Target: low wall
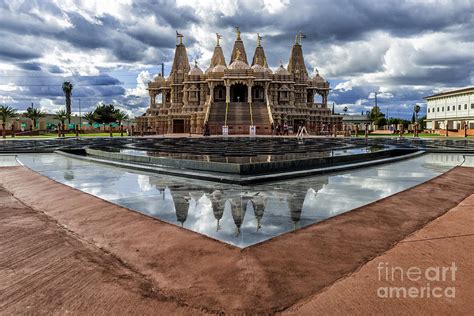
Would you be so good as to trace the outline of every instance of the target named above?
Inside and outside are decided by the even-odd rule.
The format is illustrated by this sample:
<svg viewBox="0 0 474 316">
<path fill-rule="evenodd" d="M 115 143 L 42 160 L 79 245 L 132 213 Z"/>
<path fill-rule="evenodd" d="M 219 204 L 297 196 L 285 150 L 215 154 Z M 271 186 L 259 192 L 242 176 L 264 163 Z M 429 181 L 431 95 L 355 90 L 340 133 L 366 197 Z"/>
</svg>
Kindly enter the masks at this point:
<svg viewBox="0 0 474 316">
<path fill-rule="evenodd" d="M 462 128 L 461 130 L 448 130 L 447 136 L 454 137 L 463 137 L 465 136 L 465 132 Z M 434 132 L 446 137 L 446 130 L 444 129 L 438 129 L 434 130 Z M 474 129 L 468 129 L 466 132 L 467 136 L 474 136 Z"/>
<path fill-rule="evenodd" d="M 182 169 L 201 170 L 211 172 L 245 175 L 253 175 L 277 172 L 302 170 L 314 168 L 319 168 L 384 158 L 399 156 L 414 152 L 413 150 L 392 149 L 366 153 L 343 156 L 323 157 L 307 158 L 266 162 L 246 163 L 239 164 L 237 163 L 227 163 L 180 159 L 162 157 L 142 156 L 125 154 L 118 152 L 108 151 L 92 148 L 86 148 L 86 154 L 91 156 L 113 160 L 127 162 L 132 162 L 142 164 L 149 164 L 178 169 Z"/>
</svg>

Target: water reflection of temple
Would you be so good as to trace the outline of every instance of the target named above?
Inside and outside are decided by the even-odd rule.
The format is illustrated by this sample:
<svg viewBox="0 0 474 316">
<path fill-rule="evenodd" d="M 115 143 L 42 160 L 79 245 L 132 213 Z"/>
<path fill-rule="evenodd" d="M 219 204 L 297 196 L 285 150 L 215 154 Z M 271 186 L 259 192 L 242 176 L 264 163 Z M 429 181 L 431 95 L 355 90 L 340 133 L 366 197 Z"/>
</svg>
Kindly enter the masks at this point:
<svg viewBox="0 0 474 316">
<path fill-rule="evenodd" d="M 301 187 L 301 183 L 295 183 L 297 189 L 293 190 L 270 189 L 259 191 L 240 191 L 234 189 L 205 191 L 187 190 L 180 187 L 178 191 L 167 188 L 157 188 L 161 193 L 161 199 L 171 202 L 160 209 L 163 213 L 174 212 L 177 224 L 199 232 L 212 234 L 212 232 L 231 233 L 239 237 L 243 228 L 249 229 L 253 227 L 252 231 L 258 232 L 269 225 L 274 229 L 275 225 L 280 226 L 292 224 L 285 229 L 296 229 L 300 227 L 304 212 L 313 213 L 317 212 L 317 206 L 314 202 L 317 193 L 327 182 L 327 177 L 325 181 L 311 182 L 312 188 L 306 189 Z M 271 217 L 266 220 L 266 214 Z"/>
</svg>

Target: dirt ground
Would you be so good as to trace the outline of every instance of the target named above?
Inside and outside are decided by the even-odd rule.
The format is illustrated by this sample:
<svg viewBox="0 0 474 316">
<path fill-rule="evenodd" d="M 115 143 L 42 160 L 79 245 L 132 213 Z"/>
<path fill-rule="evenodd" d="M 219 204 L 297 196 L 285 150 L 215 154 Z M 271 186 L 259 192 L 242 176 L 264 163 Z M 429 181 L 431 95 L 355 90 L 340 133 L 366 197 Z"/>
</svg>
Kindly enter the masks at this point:
<svg viewBox="0 0 474 316">
<path fill-rule="evenodd" d="M 326 301 L 341 306 L 363 302 L 357 297 L 371 293 L 367 284 L 366 292 L 357 290 L 358 281 L 354 284 L 347 283 L 366 269 L 371 272 L 376 258 L 398 249 L 400 257 L 417 244 L 405 242 L 427 224 L 457 206 L 474 192 L 474 168 L 456 168 L 428 182 L 358 209 L 242 250 L 170 224 L 155 220 L 53 181 L 23 167 L 0 168 L 0 185 L 4 187 L 1 194 L 0 205 L 1 228 L 0 235 L 0 290 L 0 312 L 13 313 L 32 310 L 47 313 L 114 313 L 167 314 L 171 312 L 189 314 L 202 312 L 219 313 L 272 313 L 281 311 L 303 313 L 330 310 L 319 308 L 320 296 L 332 294 Z M 410 254 L 410 260 L 421 264 L 423 258 L 450 258 L 449 254 L 435 244 L 430 248 Z M 352 302 L 331 289 L 343 285 L 352 295 Z M 464 265 L 469 257 L 457 257 L 462 270 L 472 272 L 472 265 Z M 404 301 L 406 311 L 417 312 L 422 305 Z M 454 244 L 456 252 L 467 255 L 466 243 Z M 450 306 L 455 307 L 465 304 L 462 300 L 455 300 Z M 465 209 L 472 210 L 472 204 L 466 204 Z"/>
</svg>

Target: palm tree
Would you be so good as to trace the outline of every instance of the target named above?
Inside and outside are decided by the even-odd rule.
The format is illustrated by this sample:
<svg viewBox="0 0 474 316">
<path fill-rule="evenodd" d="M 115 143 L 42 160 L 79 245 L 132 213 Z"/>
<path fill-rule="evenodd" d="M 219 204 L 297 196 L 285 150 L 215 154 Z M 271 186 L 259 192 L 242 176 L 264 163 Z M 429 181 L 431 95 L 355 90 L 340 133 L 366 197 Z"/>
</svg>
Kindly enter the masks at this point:
<svg viewBox="0 0 474 316">
<path fill-rule="evenodd" d="M 92 112 L 89 112 L 85 114 L 84 114 L 83 118 L 89 123 L 89 125 L 93 126 L 93 125 L 97 120 L 96 116 L 94 111 L 90 111 Z"/>
<path fill-rule="evenodd" d="M 110 137 L 114 137 L 113 136 L 112 124 L 116 122 L 118 120 L 114 117 L 119 110 L 115 108 L 113 104 L 106 105 L 104 104 L 99 104 L 95 110 L 94 112 L 96 119 L 97 123 L 102 124 L 103 124 L 105 131 L 105 125 L 109 123 L 110 133 Z"/>
<path fill-rule="evenodd" d="M 45 117 L 45 113 L 43 113 L 40 109 L 31 107 L 28 107 L 27 110 L 26 114 L 25 112 L 25 117 L 29 118 L 33 123 L 33 129 L 36 129 L 36 124 L 39 119 L 43 117 Z"/>
<path fill-rule="evenodd" d="M 0 108 L 0 117 L 2 121 L 2 134 L 3 138 L 6 138 L 6 123 L 9 119 L 17 117 L 17 114 L 16 109 L 14 109 L 11 107 L 5 105 L 1 105 Z"/>
<path fill-rule="evenodd" d="M 128 120 L 129 118 L 128 114 L 123 111 L 117 110 L 117 111 L 114 115 L 114 117 L 117 121 L 119 124 L 120 128 L 121 136 L 123 136 L 123 127 L 122 122 Z"/>
<path fill-rule="evenodd" d="M 68 117 L 68 121 L 70 124 L 71 106 L 71 97 L 73 86 L 72 82 L 66 81 L 62 83 L 62 89 L 65 96 L 66 106 L 66 113 L 70 116 Z"/>
<path fill-rule="evenodd" d="M 64 122 L 71 117 L 70 116 L 65 110 L 61 109 L 62 110 L 58 110 L 55 114 L 55 117 L 53 117 L 61 122 L 59 130 L 59 134 L 63 136 L 64 138 Z"/>
</svg>

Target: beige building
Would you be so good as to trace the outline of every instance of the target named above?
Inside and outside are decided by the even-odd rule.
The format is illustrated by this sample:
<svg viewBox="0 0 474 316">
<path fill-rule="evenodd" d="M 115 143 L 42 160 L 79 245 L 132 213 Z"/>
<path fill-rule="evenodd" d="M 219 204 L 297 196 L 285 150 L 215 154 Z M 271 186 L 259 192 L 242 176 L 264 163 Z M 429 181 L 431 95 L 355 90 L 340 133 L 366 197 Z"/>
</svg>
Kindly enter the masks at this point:
<svg viewBox="0 0 474 316">
<path fill-rule="evenodd" d="M 467 124 L 469 129 L 474 129 L 474 87 L 470 87 L 461 89 L 439 93 L 424 98 L 427 102 L 427 129 L 435 130 L 440 129 L 459 130 L 464 128 L 464 124 Z"/>
<path fill-rule="evenodd" d="M 148 86 L 150 98 L 150 106 L 144 115 L 136 119 L 139 130 L 163 133 L 201 133 L 206 121 L 212 134 L 221 134 L 225 125 L 229 134 L 249 134 L 250 127 L 254 126 L 257 134 L 271 134 L 271 125 L 286 122 L 291 127 L 304 123 L 309 131 L 315 133 L 335 126 L 340 130 L 342 126 L 342 117 L 333 114 L 326 104 L 330 88 L 329 83 L 317 73 L 313 78 L 309 76 L 305 64 L 301 41 L 301 36 L 297 36 L 291 51 L 287 69 L 281 64 L 274 72 L 269 68 L 260 35 L 257 39 L 257 45 L 250 64 L 248 61 L 245 47 L 238 28 L 229 64 L 227 64 L 219 41 L 221 37 L 217 34 L 217 41 L 209 67 L 203 72 L 196 63 L 191 67 L 188 58 L 182 35 L 177 33 L 177 44 L 172 68 L 169 77 L 157 76 Z M 315 96 L 319 96 L 320 101 L 315 103 Z"/>
</svg>

